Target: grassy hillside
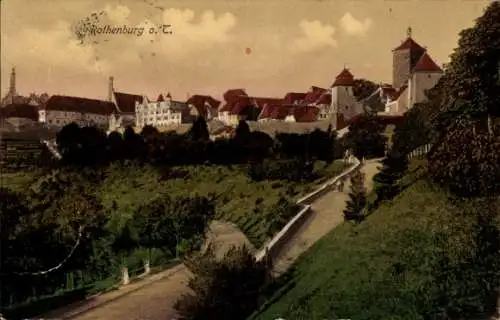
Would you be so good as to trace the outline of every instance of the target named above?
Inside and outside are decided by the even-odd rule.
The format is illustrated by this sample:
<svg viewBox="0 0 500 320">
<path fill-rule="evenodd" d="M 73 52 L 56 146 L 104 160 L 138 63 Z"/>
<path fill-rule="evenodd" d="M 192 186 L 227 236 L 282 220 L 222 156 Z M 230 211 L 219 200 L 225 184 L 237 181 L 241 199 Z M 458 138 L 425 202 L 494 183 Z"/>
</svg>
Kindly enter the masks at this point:
<svg viewBox="0 0 500 320">
<path fill-rule="evenodd" d="M 270 208 L 275 205 L 281 195 L 296 200 L 314 189 L 314 187 L 340 173 L 345 167 L 343 162 L 339 161 L 327 166 L 320 162 L 316 162 L 316 172 L 320 175 L 317 180 L 307 183 L 294 183 L 282 181 L 270 181 L 254 182 L 249 179 L 245 168 L 235 166 L 231 168 L 226 166 L 194 166 L 176 167 L 169 172 L 167 177 L 163 179 L 159 171 L 151 167 L 131 167 L 111 166 L 107 171 L 107 176 L 101 186 L 96 186 L 96 192 L 102 197 L 104 205 L 109 208 L 118 219 L 128 219 L 137 207 L 162 194 L 167 194 L 172 196 L 194 194 L 206 195 L 213 192 L 217 197 L 216 201 L 217 219 L 236 223 L 257 248 L 269 237 L 270 228 L 270 220 L 276 218 L 270 214 Z M 3 185 L 21 191 L 36 180 L 36 173 L 8 173 L 3 175 Z"/>
<path fill-rule="evenodd" d="M 449 279 L 450 275 L 444 271 L 443 261 L 448 261 L 448 267 L 471 262 L 467 260 L 473 241 L 475 219 L 463 213 L 451 204 L 447 195 L 436 187 L 424 180 L 419 180 L 408 188 L 391 203 L 378 208 L 363 224 L 356 226 L 346 223 L 329 233 L 299 259 L 294 269 L 286 277 L 281 287 L 252 319 L 270 320 L 281 317 L 287 320 L 312 319 L 354 319 L 358 320 L 391 319 L 432 319 L 438 302 L 442 304 L 439 286 L 446 283 L 450 296 L 466 296 L 478 299 L 477 292 L 454 292 L 452 288 L 456 288 L 457 281 L 469 281 L 471 290 L 477 287 L 474 274 L 463 275 L 461 280 Z M 468 304 L 466 300 L 455 299 L 454 303 Z"/>
</svg>

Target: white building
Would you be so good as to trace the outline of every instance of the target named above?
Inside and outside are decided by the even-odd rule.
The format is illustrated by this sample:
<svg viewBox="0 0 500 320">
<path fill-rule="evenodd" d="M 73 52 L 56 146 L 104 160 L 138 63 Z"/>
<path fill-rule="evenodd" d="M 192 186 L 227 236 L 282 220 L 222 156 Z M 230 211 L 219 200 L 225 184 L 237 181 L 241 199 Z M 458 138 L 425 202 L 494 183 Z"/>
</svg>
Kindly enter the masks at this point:
<svg viewBox="0 0 500 320">
<path fill-rule="evenodd" d="M 136 127 L 140 128 L 149 125 L 156 127 L 171 125 L 175 125 L 183 123 L 183 117 L 186 113 L 187 107 L 187 103 L 172 100 L 170 93 L 165 98 L 161 93 L 156 101 L 149 101 L 144 98 L 142 103 L 136 102 L 135 112 L 136 110 Z"/>
<path fill-rule="evenodd" d="M 116 107 L 113 103 L 106 101 L 76 97 L 53 95 L 49 99 L 44 105 L 40 106 L 38 111 L 39 115 L 39 122 L 43 123 L 49 126 L 62 127 L 73 122 L 81 126 L 96 126 L 107 129 L 109 125 L 111 117 L 118 112 Z"/>
</svg>

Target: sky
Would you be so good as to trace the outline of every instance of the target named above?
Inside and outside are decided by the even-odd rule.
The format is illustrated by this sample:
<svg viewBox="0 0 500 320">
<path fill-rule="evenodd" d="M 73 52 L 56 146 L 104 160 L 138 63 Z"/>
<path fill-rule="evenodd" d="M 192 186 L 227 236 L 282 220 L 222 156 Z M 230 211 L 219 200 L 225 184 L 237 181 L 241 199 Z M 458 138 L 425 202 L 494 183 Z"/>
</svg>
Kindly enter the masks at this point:
<svg viewBox="0 0 500 320">
<path fill-rule="evenodd" d="M 446 63 L 457 44 L 459 30 L 472 26 L 489 2 L 480 0 L 206 0 L 128 0 L 114 1 L 92 0 L 1 0 L 1 96 L 7 93 L 11 68 L 16 67 L 18 93 L 26 95 L 31 92 L 67 95 L 103 99 L 107 97 L 109 75 L 114 77 L 114 86 L 117 91 L 145 95 L 154 100 L 160 93 L 170 92 L 175 100 L 185 100 L 188 95 L 207 94 L 220 99 L 224 91 L 234 88 L 243 88 L 252 96 L 282 97 L 286 92 L 305 92 L 312 86 L 329 87 L 335 77 L 346 65 L 357 78 L 363 78 L 378 82 L 391 82 L 392 50 L 405 39 L 408 26 L 412 27 L 412 37 L 421 45 L 427 47 L 429 53 L 438 64 Z M 135 34 L 94 34 L 80 23 L 88 18 L 95 26 L 126 27 Z M 92 19 L 92 13 L 97 13 L 97 19 Z"/>
</svg>

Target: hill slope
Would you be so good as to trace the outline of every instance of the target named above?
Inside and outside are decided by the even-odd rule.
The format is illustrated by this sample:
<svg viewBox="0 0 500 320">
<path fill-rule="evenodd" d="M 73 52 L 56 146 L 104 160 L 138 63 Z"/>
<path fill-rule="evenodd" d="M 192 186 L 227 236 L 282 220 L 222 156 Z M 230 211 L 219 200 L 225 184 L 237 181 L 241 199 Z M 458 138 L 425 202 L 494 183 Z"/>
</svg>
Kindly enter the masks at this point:
<svg viewBox="0 0 500 320">
<path fill-rule="evenodd" d="M 457 267 L 460 263 L 471 264 L 470 252 L 474 245 L 477 222 L 471 215 L 461 214 L 467 210 L 459 210 L 451 204 L 446 194 L 424 180 L 420 180 L 407 189 L 389 204 L 383 205 L 362 224 L 358 226 L 345 223 L 329 233 L 301 257 L 281 288 L 253 319 L 271 320 L 281 317 L 287 320 L 310 319 L 403 319 L 407 320 L 432 318 L 439 305 L 456 305 L 450 309 L 461 314 L 464 306 L 486 300 L 479 289 L 485 283 L 479 283 L 475 271 L 464 274 L 450 272 L 442 263 L 448 260 L 448 267 Z M 467 286 L 460 286 L 462 291 L 455 294 L 451 302 L 438 300 L 454 295 L 448 293 L 459 287 L 457 280 L 451 279 L 452 275 L 459 275 L 462 282 L 467 281 Z M 465 296 L 472 297 L 468 302 L 456 298 Z"/>
</svg>

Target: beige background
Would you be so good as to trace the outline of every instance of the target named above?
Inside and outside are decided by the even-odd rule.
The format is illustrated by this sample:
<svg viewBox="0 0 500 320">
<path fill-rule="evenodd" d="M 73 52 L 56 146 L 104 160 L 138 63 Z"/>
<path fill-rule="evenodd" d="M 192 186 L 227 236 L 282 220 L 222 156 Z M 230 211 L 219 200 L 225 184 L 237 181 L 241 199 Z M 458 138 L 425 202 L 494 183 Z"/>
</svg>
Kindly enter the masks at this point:
<svg viewBox="0 0 500 320">
<path fill-rule="evenodd" d="M 229 1 L 207 0 L 203 1 L 189 0 L 170 1 L 134 0 L 111 1 L 87 0 L 1 0 L 1 96 L 7 92 L 10 69 L 15 65 L 17 69 L 17 86 L 19 93 L 43 92 L 100 98 L 106 98 L 108 76 L 114 75 L 116 90 L 147 95 L 154 99 L 160 92 L 170 91 L 175 99 L 185 99 L 187 94 L 210 94 L 219 98 L 226 89 L 244 87 L 250 95 L 280 96 L 289 91 L 305 91 L 312 85 L 327 87 L 346 63 L 355 76 L 386 82 L 391 80 L 391 50 L 405 38 L 407 26 L 412 25 L 414 38 L 423 46 L 427 46 L 432 57 L 440 64 L 447 61 L 450 53 L 456 45 L 459 31 L 472 25 L 475 18 L 479 16 L 488 2 L 477 0 L 285 0 L 233 0 Z M 72 24 L 96 12 L 102 12 L 100 22 L 104 24 L 138 26 L 166 23 L 172 25 L 173 35 L 149 36 L 147 30 L 143 36 L 107 35 L 96 36 L 80 44 L 72 30 Z M 245 53 L 247 47 L 252 49 L 250 54 Z"/>
</svg>

